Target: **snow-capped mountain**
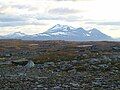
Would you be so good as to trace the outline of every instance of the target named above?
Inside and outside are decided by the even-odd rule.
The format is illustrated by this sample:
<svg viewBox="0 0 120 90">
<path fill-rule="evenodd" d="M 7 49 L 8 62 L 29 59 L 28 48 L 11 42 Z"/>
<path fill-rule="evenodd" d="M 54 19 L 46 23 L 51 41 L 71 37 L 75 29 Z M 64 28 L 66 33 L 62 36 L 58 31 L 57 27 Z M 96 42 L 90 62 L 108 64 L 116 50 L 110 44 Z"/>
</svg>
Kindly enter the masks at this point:
<svg viewBox="0 0 120 90">
<path fill-rule="evenodd" d="M 82 28 L 75 28 L 70 26 L 57 24 L 57 25 L 54 26 L 46 31 L 47 32 L 41 33 L 43 34 L 42 35 L 46 36 L 46 40 L 48 37 L 48 39 L 53 40 L 70 40 L 75 41 L 73 40 L 77 41 L 81 41 L 94 40 L 111 40 L 112 38 L 111 37 L 104 34 L 98 30 L 94 28 L 88 31 L 87 31 Z M 41 36 L 40 35 L 42 34 L 39 35 L 37 36 Z"/>
<path fill-rule="evenodd" d="M 16 39 L 31 40 L 65 40 L 70 41 L 68 40 L 73 41 L 94 41 L 92 40 L 98 41 L 107 40 L 111 40 L 113 39 L 109 36 L 105 34 L 104 34 L 98 30 L 94 28 L 88 31 L 87 31 L 82 28 L 75 28 L 70 26 L 57 24 L 57 25 L 54 26 L 46 31 L 45 32 L 32 35 L 27 35 L 23 33 L 19 32 L 17 32 L 3 36 L 2 38 L 4 37 L 6 39 Z"/>
<path fill-rule="evenodd" d="M 19 38 L 23 37 L 27 35 L 25 33 L 17 32 L 13 32 L 15 33 L 11 33 L 3 36 L 4 38 L 9 39 L 21 39 Z"/>
</svg>

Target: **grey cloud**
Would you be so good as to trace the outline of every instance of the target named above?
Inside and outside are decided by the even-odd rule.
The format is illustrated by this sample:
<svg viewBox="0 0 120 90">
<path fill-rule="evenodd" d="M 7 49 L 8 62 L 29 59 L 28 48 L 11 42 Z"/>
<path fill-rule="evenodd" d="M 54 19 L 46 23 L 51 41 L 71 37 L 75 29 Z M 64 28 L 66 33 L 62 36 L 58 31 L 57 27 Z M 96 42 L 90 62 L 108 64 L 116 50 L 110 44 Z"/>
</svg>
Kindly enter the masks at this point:
<svg viewBox="0 0 120 90">
<path fill-rule="evenodd" d="M 86 24 L 90 24 L 103 25 L 109 25 L 120 26 L 120 21 L 116 21 L 118 22 L 86 22 Z"/>
<path fill-rule="evenodd" d="M 36 18 L 38 19 L 36 20 L 64 20 L 65 18 L 66 17 L 62 17 L 50 16 L 41 16 Z"/>
<path fill-rule="evenodd" d="M 25 24 L 25 22 L 17 21 L 19 22 L 0 22 L 0 27 L 9 27 L 9 26 L 13 27 L 17 26 L 21 26 Z"/>
<path fill-rule="evenodd" d="M 45 23 L 43 23 L 36 21 L 30 21 L 30 18 L 29 17 L 27 18 L 20 16 L 12 15 L 0 14 L 0 27 L 9 27 L 9 26 L 13 27 L 17 26 L 30 25 L 45 25 Z"/>
<path fill-rule="evenodd" d="M 22 17 L 13 15 L 2 14 L 1 12 L 0 17 L 0 22 L 7 22 L 20 21 L 24 21 L 26 20 Z"/>
<path fill-rule="evenodd" d="M 12 8 L 19 9 L 23 10 L 26 9 L 29 11 L 33 11 L 38 10 L 38 8 L 34 6 L 28 5 L 15 4 L 11 4 L 7 5 L 3 4 L 0 3 L 0 13 L 5 12 L 3 11 L 10 7 Z"/>
<path fill-rule="evenodd" d="M 23 9 L 30 8 L 26 5 L 12 5 L 12 7 L 20 9 Z"/>
<path fill-rule="evenodd" d="M 40 15 L 39 14 L 37 18 L 36 16 L 37 20 L 60 20 L 69 22 L 82 21 L 83 19 L 82 18 L 84 17 L 80 16 L 82 17 L 74 16 L 70 16 L 66 17 L 62 16 L 47 16 L 43 15 L 45 16 Z"/>
<path fill-rule="evenodd" d="M 79 13 L 80 12 L 85 12 L 81 10 L 82 11 L 79 10 L 66 8 L 54 8 L 56 9 L 51 9 L 47 12 L 49 13 L 62 15 L 69 14 Z"/>
<path fill-rule="evenodd" d="M 18 26 L 31 25 L 46 25 L 46 23 L 33 22 L 25 21 L 18 21 L 14 22 L 0 22 L 0 27 L 14 27 Z"/>
<path fill-rule="evenodd" d="M 65 20 L 69 22 L 73 22 L 80 21 L 84 21 L 83 18 L 83 16 L 77 17 L 79 16 L 68 16 Z"/>
<path fill-rule="evenodd" d="M 20 5 L 14 4 L 16 5 L 11 5 L 12 8 L 24 9 L 28 9 L 30 11 L 39 10 L 37 9 L 39 8 L 28 5 Z"/>
<path fill-rule="evenodd" d="M 0 12 L 1 14 L 3 10 L 4 11 L 8 6 L 5 5 L 0 3 Z"/>
<path fill-rule="evenodd" d="M 119 28 L 112 28 L 109 30 L 115 30 L 113 31 L 117 30 L 115 31 L 120 30 Z"/>
</svg>

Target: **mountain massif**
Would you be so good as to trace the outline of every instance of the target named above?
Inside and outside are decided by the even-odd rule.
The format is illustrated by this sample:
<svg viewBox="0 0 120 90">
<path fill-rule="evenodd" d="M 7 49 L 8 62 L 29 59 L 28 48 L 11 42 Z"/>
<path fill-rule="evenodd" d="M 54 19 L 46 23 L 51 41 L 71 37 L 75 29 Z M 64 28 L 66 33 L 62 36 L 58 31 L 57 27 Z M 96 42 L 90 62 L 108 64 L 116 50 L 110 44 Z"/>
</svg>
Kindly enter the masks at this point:
<svg viewBox="0 0 120 90">
<path fill-rule="evenodd" d="M 20 32 L 16 32 L 8 34 L 9 35 L 0 36 L 0 39 L 15 39 L 30 40 L 59 40 L 74 41 L 101 41 L 108 40 L 106 41 L 113 40 L 111 37 L 105 34 L 94 28 L 90 30 L 88 30 L 88 31 L 82 28 L 75 28 L 70 26 L 57 24 L 57 25 L 54 26 L 46 31 L 45 32 L 31 35 L 28 35 Z"/>
</svg>

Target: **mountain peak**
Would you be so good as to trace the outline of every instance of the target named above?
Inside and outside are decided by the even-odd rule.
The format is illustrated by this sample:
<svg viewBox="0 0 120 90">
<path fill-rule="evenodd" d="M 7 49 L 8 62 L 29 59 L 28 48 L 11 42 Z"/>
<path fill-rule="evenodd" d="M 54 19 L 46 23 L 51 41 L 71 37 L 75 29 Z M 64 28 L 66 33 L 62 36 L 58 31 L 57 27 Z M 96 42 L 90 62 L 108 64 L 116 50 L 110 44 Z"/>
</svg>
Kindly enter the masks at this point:
<svg viewBox="0 0 120 90">
<path fill-rule="evenodd" d="M 64 32 L 68 32 L 70 30 L 76 29 L 71 26 L 65 25 L 56 24 L 56 25 L 51 28 L 46 32 L 49 33 L 47 32 L 51 33 L 56 32 L 62 32 L 60 31 Z"/>
<path fill-rule="evenodd" d="M 59 27 L 63 25 L 57 24 L 53 27 Z"/>
<path fill-rule="evenodd" d="M 15 35 L 22 36 L 26 35 L 26 34 L 19 31 L 17 32 L 15 32 L 8 35 Z"/>
<path fill-rule="evenodd" d="M 13 38 L 26 36 L 26 34 L 21 32 L 15 32 L 11 33 L 4 36 L 7 37 Z"/>
<path fill-rule="evenodd" d="M 77 29 L 81 30 L 85 30 L 81 27 L 77 28 Z"/>
<path fill-rule="evenodd" d="M 18 32 L 14 32 L 14 34 L 26 34 L 19 31 Z"/>
<path fill-rule="evenodd" d="M 100 32 L 98 29 L 94 28 L 90 30 L 93 31 L 97 31 L 95 32 L 99 31 Z"/>
<path fill-rule="evenodd" d="M 57 24 L 52 28 L 66 28 L 75 29 L 71 26 L 65 25 Z"/>
<path fill-rule="evenodd" d="M 94 28 L 88 31 L 90 33 L 101 33 L 98 29 Z"/>
</svg>

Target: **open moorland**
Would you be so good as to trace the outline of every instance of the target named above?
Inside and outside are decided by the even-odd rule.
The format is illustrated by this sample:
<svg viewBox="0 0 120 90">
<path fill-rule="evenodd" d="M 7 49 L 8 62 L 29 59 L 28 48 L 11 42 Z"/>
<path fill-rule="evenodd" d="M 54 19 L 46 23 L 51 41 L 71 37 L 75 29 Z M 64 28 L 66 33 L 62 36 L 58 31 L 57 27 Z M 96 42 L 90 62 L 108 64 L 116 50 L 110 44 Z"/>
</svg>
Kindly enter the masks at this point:
<svg viewBox="0 0 120 90">
<path fill-rule="evenodd" d="M 120 88 L 120 42 L 96 41 L 83 42 L 65 41 L 34 41 L 12 40 L 0 40 L 0 90 L 119 90 Z"/>
</svg>

